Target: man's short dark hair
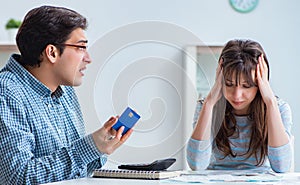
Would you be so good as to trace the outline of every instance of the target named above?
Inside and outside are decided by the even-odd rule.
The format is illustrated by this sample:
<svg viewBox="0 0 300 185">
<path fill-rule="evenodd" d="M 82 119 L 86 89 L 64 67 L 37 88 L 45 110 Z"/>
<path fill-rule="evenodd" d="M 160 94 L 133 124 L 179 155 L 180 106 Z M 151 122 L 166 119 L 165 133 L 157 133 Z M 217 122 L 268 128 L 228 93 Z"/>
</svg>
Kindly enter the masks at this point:
<svg viewBox="0 0 300 185">
<path fill-rule="evenodd" d="M 16 37 L 17 46 L 21 54 L 21 58 L 19 62 L 23 65 L 35 66 L 39 66 L 41 62 L 40 58 L 42 53 L 46 46 L 50 44 L 57 45 L 60 51 L 60 54 L 62 54 L 64 47 L 58 45 L 63 43 L 68 40 L 71 32 L 78 28 L 82 28 L 84 31 L 87 27 L 87 19 L 75 11 L 63 7 L 45 6 L 40 6 L 42 7 L 35 8 L 28 12 L 23 20 Z"/>
</svg>

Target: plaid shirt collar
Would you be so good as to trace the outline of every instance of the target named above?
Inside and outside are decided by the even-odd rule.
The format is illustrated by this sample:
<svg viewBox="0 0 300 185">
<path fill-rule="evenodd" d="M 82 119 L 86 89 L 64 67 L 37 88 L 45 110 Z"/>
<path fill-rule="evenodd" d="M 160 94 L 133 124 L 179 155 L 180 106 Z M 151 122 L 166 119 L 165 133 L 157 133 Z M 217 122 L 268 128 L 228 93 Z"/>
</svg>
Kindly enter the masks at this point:
<svg viewBox="0 0 300 185">
<path fill-rule="evenodd" d="M 20 55 L 18 54 L 13 54 L 10 58 L 6 66 L 7 70 L 15 74 L 16 75 L 20 76 L 20 79 L 24 80 L 21 82 L 25 85 L 30 87 L 31 88 L 38 94 L 42 97 L 49 97 L 49 96 L 57 100 L 62 96 L 64 92 L 63 87 L 60 86 L 52 93 L 50 89 L 41 82 L 23 67 L 18 61 L 20 57 Z"/>
</svg>

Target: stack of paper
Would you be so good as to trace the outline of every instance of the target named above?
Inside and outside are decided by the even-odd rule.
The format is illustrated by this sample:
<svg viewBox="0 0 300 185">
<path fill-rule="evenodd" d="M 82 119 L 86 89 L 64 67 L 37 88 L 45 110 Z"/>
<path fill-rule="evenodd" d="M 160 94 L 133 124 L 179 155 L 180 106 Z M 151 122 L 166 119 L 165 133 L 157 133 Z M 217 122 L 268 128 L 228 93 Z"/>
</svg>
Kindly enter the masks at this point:
<svg viewBox="0 0 300 185">
<path fill-rule="evenodd" d="M 228 170 L 224 171 L 222 170 L 214 171 L 207 170 L 203 171 L 192 171 L 182 172 L 181 176 L 170 179 L 172 181 L 182 182 L 187 183 L 206 183 L 227 182 L 276 182 L 281 181 L 283 175 L 270 172 L 250 171 L 246 170 L 242 170 L 234 171 Z"/>
</svg>

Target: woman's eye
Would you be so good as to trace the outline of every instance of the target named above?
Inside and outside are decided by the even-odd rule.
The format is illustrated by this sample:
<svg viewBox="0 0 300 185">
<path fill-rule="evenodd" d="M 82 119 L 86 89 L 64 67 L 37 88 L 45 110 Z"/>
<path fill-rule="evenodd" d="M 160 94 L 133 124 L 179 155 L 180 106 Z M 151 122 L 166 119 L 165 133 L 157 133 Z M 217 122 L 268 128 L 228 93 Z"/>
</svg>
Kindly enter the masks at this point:
<svg viewBox="0 0 300 185">
<path fill-rule="evenodd" d="M 226 83 L 224 84 L 228 87 L 232 87 L 233 85 L 233 83 Z"/>
<path fill-rule="evenodd" d="M 254 86 L 248 84 L 244 84 L 243 87 L 246 88 L 250 88 Z"/>
</svg>

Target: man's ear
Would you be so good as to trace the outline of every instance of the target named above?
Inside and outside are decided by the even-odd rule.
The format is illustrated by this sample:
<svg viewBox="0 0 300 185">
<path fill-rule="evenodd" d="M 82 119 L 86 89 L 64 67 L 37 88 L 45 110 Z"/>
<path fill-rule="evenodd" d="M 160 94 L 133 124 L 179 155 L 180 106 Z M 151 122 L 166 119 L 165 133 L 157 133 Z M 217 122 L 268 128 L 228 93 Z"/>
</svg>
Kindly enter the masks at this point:
<svg viewBox="0 0 300 185">
<path fill-rule="evenodd" d="M 55 63 L 59 55 L 59 51 L 57 47 L 51 44 L 50 44 L 46 46 L 45 51 L 45 56 L 51 63 Z"/>
</svg>

